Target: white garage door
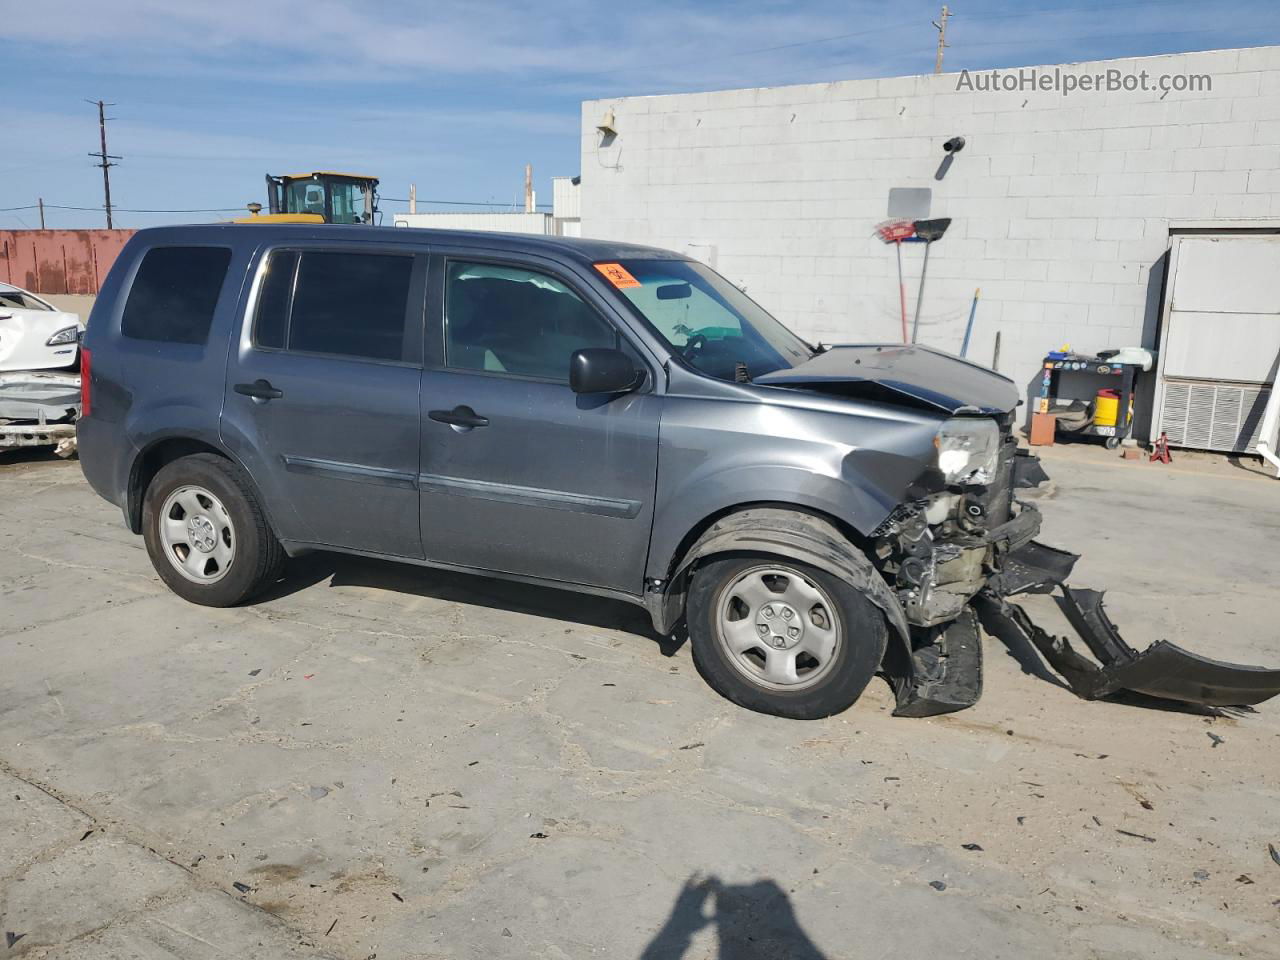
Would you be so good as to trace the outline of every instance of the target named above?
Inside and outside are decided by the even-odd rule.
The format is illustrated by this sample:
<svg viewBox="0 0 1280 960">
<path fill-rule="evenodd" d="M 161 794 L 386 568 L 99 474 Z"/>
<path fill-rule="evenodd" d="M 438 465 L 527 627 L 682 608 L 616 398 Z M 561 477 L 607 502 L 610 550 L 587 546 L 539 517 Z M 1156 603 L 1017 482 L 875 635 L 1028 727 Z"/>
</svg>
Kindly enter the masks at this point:
<svg viewBox="0 0 1280 960">
<path fill-rule="evenodd" d="M 1176 446 L 1232 452 L 1254 452 L 1264 406 L 1280 360 L 1280 237 L 1251 235 L 1175 238 L 1171 255 L 1172 284 L 1160 351 L 1160 428 Z"/>
</svg>

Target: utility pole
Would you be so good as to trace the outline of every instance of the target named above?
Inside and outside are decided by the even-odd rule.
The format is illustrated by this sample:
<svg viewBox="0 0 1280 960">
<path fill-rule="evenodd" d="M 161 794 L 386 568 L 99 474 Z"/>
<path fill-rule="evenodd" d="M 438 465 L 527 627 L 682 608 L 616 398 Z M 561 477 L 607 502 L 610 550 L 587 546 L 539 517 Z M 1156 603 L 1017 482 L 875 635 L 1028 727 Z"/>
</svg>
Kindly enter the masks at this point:
<svg viewBox="0 0 1280 960">
<path fill-rule="evenodd" d="M 98 107 L 100 134 L 100 152 L 90 152 L 89 156 L 99 157 L 99 163 L 94 165 L 101 167 L 103 173 L 104 195 L 104 204 L 107 228 L 112 230 L 113 226 L 112 208 L 110 191 L 109 168 L 116 165 L 112 160 L 119 160 L 123 157 L 108 154 L 105 127 L 105 106 L 115 104 L 107 104 L 100 100 L 86 100 L 86 102 L 94 104 Z"/>
<path fill-rule="evenodd" d="M 42 230 L 46 228 L 45 219 L 44 206 L 42 198 L 38 198 L 38 207 L 39 211 L 40 227 Z"/>
<path fill-rule="evenodd" d="M 935 75 L 941 73 L 942 69 L 944 54 L 944 50 L 947 46 L 945 39 L 947 22 L 950 15 L 949 9 L 947 5 L 943 5 L 941 12 L 940 21 L 933 21 L 932 24 L 938 31 L 939 35 L 935 66 Z"/>
<path fill-rule="evenodd" d="M 414 214 L 417 212 L 416 197 L 416 184 L 409 184 L 408 211 L 409 213 Z"/>
<path fill-rule="evenodd" d="M 525 213 L 531 213 L 535 212 L 532 182 L 532 164 L 526 164 L 525 171 Z"/>
</svg>

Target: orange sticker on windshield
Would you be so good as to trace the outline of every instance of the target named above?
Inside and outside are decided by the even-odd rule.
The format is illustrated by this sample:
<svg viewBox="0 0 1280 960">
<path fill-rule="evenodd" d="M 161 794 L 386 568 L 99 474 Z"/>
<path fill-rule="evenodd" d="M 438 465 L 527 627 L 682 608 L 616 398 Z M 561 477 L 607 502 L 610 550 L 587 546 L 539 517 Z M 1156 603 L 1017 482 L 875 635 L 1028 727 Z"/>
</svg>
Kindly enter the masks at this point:
<svg viewBox="0 0 1280 960">
<path fill-rule="evenodd" d="M 640 282 L 619 263 L 595 263 L 595 268 L 617 288 L 621 289 L 641 286 Z"/>
</svg>

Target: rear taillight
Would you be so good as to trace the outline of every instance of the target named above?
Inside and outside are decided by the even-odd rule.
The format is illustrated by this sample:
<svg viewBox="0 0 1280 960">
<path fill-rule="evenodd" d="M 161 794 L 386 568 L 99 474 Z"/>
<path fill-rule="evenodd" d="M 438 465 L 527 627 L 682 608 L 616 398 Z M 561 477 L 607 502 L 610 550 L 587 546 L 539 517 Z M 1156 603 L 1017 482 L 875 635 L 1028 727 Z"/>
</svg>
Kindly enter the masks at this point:
<svg viewBox="0 0 1280 960">
<path fill-rule="evenodd" d="M 81 418 L 88 417 L 91 411 L 91 352 L 82 346 L 80 352 L 81 398 Z"/>
</svg>

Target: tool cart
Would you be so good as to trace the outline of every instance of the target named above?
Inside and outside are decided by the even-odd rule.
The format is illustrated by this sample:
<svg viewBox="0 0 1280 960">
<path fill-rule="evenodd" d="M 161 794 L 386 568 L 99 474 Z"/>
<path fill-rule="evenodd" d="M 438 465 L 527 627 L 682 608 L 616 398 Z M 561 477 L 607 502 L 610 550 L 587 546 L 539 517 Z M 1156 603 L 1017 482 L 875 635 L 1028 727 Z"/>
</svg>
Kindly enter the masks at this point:
<svg viewBox="0 0 1280 960">
<path fill-rule="evenodd" d="M 1138 363 L 1119 362 L 1108 357 L 1090 356 L 1061 351 L 1052 351 L 1044 357 L 1038 413 L 1059 413 L 1058 431 L 1069 436 L 1094 436 L 1103 438 L 1107 448 L 1114 449 L 1131 434 L 1133 423 L 1133 400 L 1138 372 L 1144 367 Z M 1075 373 L 1095 376 L 1106 383 L 1098 391 L 1092 404 L 1086 406 L 1077 401 L 1073 412 L 1079 414 L 1074 425 L 1063 414 L 1073 408 L 1070 402 L 1064 404 L 1060 397 L 1059 385 L 1062 373 Z"/>
</svg>

